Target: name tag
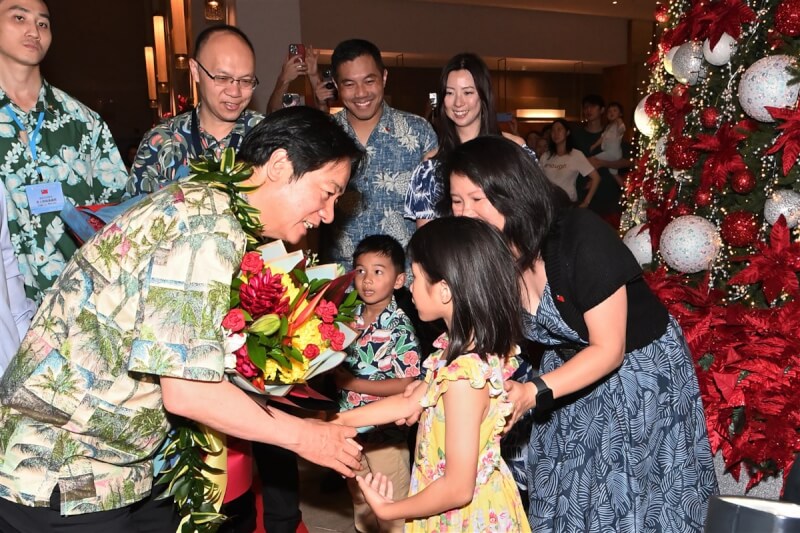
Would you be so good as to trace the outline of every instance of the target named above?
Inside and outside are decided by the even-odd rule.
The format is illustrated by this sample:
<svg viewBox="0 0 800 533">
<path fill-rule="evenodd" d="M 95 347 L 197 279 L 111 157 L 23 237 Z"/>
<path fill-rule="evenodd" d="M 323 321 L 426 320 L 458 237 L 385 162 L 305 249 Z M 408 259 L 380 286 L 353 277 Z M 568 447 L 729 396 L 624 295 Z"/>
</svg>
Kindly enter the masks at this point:
<svg viewBox="0 0 800 533">
<path fill-rule="evenodd" d="M 62 190 L 62 186 L 60 182 L 48 182 L 29 185 L 25 188 L 30 210 L 32 214 L 38 215 L 51 212 L 60 212 L 64 207 L 65 202 Z"/>
</svg>

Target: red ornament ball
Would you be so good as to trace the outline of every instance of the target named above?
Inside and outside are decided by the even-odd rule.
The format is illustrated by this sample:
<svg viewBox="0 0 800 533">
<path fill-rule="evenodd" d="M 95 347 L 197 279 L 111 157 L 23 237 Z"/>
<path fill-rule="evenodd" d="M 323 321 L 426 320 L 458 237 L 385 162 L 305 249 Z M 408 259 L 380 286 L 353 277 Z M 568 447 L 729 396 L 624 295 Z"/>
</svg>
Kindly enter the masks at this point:
<svg viewBox="0 0 800 533">
<path fill-rule="evenodd" d="M 652 204 L 658 203 L 662 195 L 661 185 L 658 179 L 651 178 L 643 182 L 642 187 L 642 194 L 646 201 Z"/>
<path fill-rule="evenodd" d="M 644 108 L 646 115 L 650 118 L 659 118 L 663 113 L 664 105 L 668 97 L 665 92 L 658 91 L 648 96 L 645 101 Z"/>
<path fill-rule="evenodd" d="M 707 107 L 701 111 L 700 116 L 700 121 L 703 127 L 711 129 L 712 128 L 717 128 L 719 124 L 719 112 L 716 108 L 712 107 Z"/>
<path fill-rule="evenodd" d="M 758 223 L 755 214 L 747 211 L 735 211 L 725 216 L 720 225 L 720 233 L 723 240 L 728 244 L 735 247 L 743 247 L 748 246 L 754 243 L 758 236 Z"/>
<path fill-rule="evenodd" d="M 683 98 L 687 95 L 688 90 L 687 86 L 682 84 L 678 83 L 673 88 L 671 92 L 674 99 L 679 99 Z"/>
<path fill-rule="evenodd" d="M 668 4 L 659 4 L 656 8 L 654 13 L 654 17 L 657 22 L 662 23 L 666 23 L 669 19 Z"/>
<path fill-rule="evenodd" d="M 699 156 L 698 151 L 693 147 L 695 140 L 690 137 L 684 136 L 670 140 L 667 144 L 665 152 L 668 164 L 671 168 L 675 169 L 686 170 L 691 168 L 697 163 Z"/>
<path fill-rule="evenodd" d="M 780 33 L 787 36 L 796 37 L 800 34 L 800 0 L 782 0 L 775 11 L 775 29 Z"/>
<path fill-rule="evenodd" d="M 741 170 L 733 174 L 730 184 L 733 191 L 739 194 L 748 194 L 754 190 L 756 184 L 756 180 L 752 173 L 748 170 Z"/>
<path fill-rule="evenodd" d="M 671 209 L 670 213 L 673 218 L 677 218 L 681 216 L 684 216 L 693 214 L 693 210 L 687 205 L 681 203 L 676 205 Z"/>
<path fill-rule="evenodd" d="M 712 203 L 713 196 L 710 190 L 702 189 L 704 190 L 698 190 L 695 194 L 695 202 L 698 207 L 708 207 Z"/>
</svg>

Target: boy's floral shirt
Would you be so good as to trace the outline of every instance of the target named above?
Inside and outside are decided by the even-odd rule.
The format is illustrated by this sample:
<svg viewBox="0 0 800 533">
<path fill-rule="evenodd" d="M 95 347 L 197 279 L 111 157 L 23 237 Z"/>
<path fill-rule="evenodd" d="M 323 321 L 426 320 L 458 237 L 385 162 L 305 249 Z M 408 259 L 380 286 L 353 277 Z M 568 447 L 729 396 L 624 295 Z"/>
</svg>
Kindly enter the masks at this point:
<svg viewBox="0 0 800 533">
<path fill-rule="evenodd" d="M 127 172 L 107 125 L 96 113 L 72 97 L 44 81 L 36 105 L 26 114 L 0 89 L 0 186 L 5 188 L 8 225 L 15 254 L 23 277 L 27 297 L 39 302 L 45 290 L 50 287 L 79 246 L 68 233 L 58 211 L 33 215 L 30 210 L 25 187 L 38 183 L 59 182 L 65 198 L 77 206 L 118 202 L 122 198 Z M 42 122 L 35 141 L 36 153 L 35 161 L 27 143 L 36 127 L 41 112 Z M 27 139 L 23 137 L 13 115 L 25 126 Z"/>
<path fill-rule="evenodd" d="M 167 434 L 168 423 L 162 400 L 159 376 L 205 381 L 221 381 L 224 371 L 221 321 L 229 309 L 231 281 L 245 249 L 245 235 L 231 212 L 227 194 L 200 183 L 177 182 L 148 197 L 101 230 L 80 248 L 44 299 L 18 352 L 0 382 L 0 497 L 31 506 L 47 506 L 55 484 L 60 486 L 62 516 L 124 507 L 144 498 L 150 492 L 153 474 L 152 458 Z"/>
<path fill-rule="evenodd" d="M 358 310 L 354 327 L 361 332 L 359 338 L 346 348 L 347 357 L 342 365 L 358 378 L 372 380 L 383 380 L 387 379 L 420 376 L 420 350 L 414 328 L 409 318 L 397 304 L 393 296 L 389 305 L 381 312 L 373 323 L 365 324 L 362 318 L 363 307 Z M 407 429 L 391 424 L 362 434 L 361 440 L 372 443 L 402 442 L 406 440 Z M 339 403 L 340 411 L 350 410 L 381 398 L 342 389 L 340 393 Z"/>
</svg>

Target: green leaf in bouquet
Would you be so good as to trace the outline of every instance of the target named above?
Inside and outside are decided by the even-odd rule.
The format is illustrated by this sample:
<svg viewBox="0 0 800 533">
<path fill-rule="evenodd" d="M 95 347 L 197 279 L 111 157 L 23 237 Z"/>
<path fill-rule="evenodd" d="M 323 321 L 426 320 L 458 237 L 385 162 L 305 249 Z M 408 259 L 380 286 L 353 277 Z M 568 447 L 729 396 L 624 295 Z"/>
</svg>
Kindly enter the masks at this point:
<svg viewBox="0 0 800 533">
<path fill-rule="evenodd" d="M 281 366 L 288 369 L 291 365 L 291 363 L 287 357 L 283 354 L 282 346 L 271 351 L 270 352 L 270 356 Z"/>
<path fill-rule="evenodd" d="M 259 342 L 258 335 L 248 335 L 246 342 L 249 357 L 251 361 L 255 366 L 265 372 L 267 357 L 266 349 Z"/>
<path fill-rule="evenodd" d="M 316 279 L 311 281 L 308 285 L 309 285 L 308 291 L 310 295 L 315 295 L 327 285 L 331 282 L 327 279 Z"/>
<path fill-rule="evenodd" d="M 232 290 L 231 293 L 229 307 L 233 308 L 237 307 L 241 303 L 239 291 L 237 290 Z"/>
<path fill-rule="evenodd" d="M 282 339 L 287 336 L 289 324 L 288 323 L 288 318 L 286 315 L 282 315 L 284 316 L 281 316 L 281 324 L 278 333 L 278 339 Z"/>
<path fill-rule="evenodd" d="M 291 271 L 291 275 L 298 284 L 298 286 L 304 286 L 309 284 L 309 280 L 307 275 L 304 269 L 296 268 Z"/>
<path fill-rule="evenodd" d="M 303 354 L 296 347 L 292 346 L 288 346 L 286 350 L 291 358 L 295 359 L 299 362 L 303 362 L 304 358 Z"/>
</svg>

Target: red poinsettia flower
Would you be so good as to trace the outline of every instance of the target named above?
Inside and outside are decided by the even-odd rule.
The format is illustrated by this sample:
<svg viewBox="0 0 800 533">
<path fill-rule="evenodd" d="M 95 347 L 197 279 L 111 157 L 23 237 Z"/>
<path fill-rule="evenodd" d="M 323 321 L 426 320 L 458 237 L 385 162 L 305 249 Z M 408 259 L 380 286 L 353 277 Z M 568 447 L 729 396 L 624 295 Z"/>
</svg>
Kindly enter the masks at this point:
<svg viewBox="0 0 800 533">
<path fill-rule="evenodd" d="M 729 283 L 733 285 L 747 285 L 761 282 L 764 294 L 769 302 L 773 303 L 784 292 L 797 296 L 799 287 L 797 273 L 800 269 L 800 243 L 790 242 L 790 232 L 787 226 L 785 218 L 781 215 L 772 228 L 769 245 L 762 242 L 756 244 L 758 252 L 750 256 L 733 258 L 738 261 L 749 261 L 749 265 L 730 279 Z"/>
<path fill-rule="evenodd" d="M 712 186 L 721 191 L 726 185 L 728 176 L 734 172 L 747 170 L 747 166 L 738 150 L 738 146 L 741 141 L 747 138 L 747 131 L 751 131 L 753 127 L 751 123 L 745 120 L 735 125 L 728 122 L 722 124 L 715 134 L 697 134 L 698 141 L 694 145 L 695 149 L 710 152 L 704 163 L 701 176 L 700 189 L 707 189 Z"/>
<path fill-rule="evenodd" d="M 783 122 L 775 128 L 782 132 L 776 139 L 772 147 L 765 152 L 767 154 L 774 154 L 783 149 L 782 164 L 782 169 L 784 176 L 788 174 L 790 170 L 796 163 L 800 154 L 800 110 L 796 109 L 780 108 L 765 106 L 765 108 L 775 120 Z"/>
</svg>

